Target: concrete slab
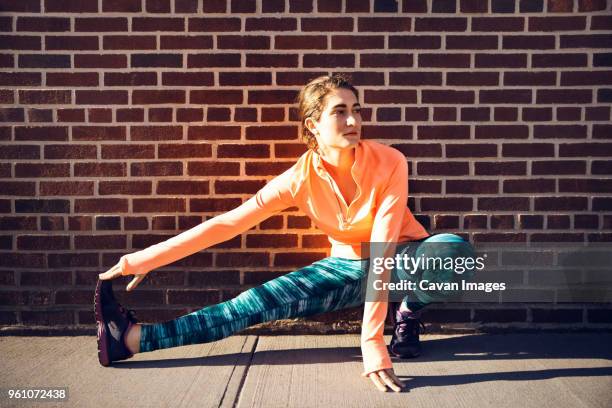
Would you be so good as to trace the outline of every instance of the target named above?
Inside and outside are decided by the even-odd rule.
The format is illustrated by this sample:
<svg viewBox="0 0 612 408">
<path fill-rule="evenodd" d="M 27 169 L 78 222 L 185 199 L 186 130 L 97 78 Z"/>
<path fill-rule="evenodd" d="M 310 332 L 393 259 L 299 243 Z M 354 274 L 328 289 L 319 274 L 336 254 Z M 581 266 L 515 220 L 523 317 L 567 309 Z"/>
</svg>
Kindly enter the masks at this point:
<svg viewBox="0 0 612 408">
<path fill-rule="evenodd" d="M 0 374 L 0 388 L 19 387 L 69 387 L 69 400 L 65 403 L 55 403 L 63 407 L 87 407 L 91 406 L 126 407 L 209 407 L 232 406 L 248 363 L 254 350 L 255 336 L 235 336 L 213 343 L 180 347 L 139 354 L 128 360 L 117 363 L 110 367 L 101 367 L 98 362 L 95 336 L 77 336 L 73 337 L 0 337 L 0 352 L 2 363 Z M 7 401 L 2 400 L 0 406 L 11 406 Z M 13 406 L 23 407 L 23 400 Z M 50 407 L 49 402 L 40 406 Z"/>
<path fill-rule="evenodd" d="M 424 336 L 424 355 L 414 360 L 396 360 L 394 364 L 396 374 L 409 385 L 404 393 L 382 393 L 375 391 L 368 380 L 358 377 L 361 367 L 358 336 L 304 336 L 260 337 L 238 403 L 239 407 L 383 406 L 388 407 L 550 407 L 612 407 L 612 336 L 604 334 L 552 334 L 533 334 Z"/>
<path fill-rule="evenodd" d="M 403 393 L 380 393 L 367 379 L 360 377 L 362 366 L 358 335 L 276 336 L 234 336 L 214 343 L 181 347 L 144 353 L 108 368 L 100 367 L 97 360 L 95 338 L 91 336 L 61 337 L 0 336 L 0 388 L 17 387 L 69 387 L 69 400 L 64 403 L 29 403 L 0 400 L 0 406 L 119 407 L 309 407 L 475 407 L 612 407 L 612 333 L 535 333 L 531 334 L 463 335 L 424 335 L 424 355 L 414 360 L 394 360 L 395 371 L 409 386 Z"/>
</svg>

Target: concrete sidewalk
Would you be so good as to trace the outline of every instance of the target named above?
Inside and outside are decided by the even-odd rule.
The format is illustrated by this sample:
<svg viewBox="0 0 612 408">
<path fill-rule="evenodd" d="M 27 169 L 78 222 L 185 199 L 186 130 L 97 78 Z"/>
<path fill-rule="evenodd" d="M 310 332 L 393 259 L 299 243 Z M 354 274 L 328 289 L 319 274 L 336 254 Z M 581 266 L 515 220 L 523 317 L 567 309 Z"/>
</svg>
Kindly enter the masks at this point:
<svg viewBox="0 0 612 408">
<path fill-rule="evenodd" d="M 69 387 L 68 402 L 34 403 L 2 399 L 0 406 L 123 407 L 408 407 L 608 407 L 612 406 L 612 333 L 532 333 L 518 334 L 423 335 L 424 354 L 415 360 L 395 360 L 395 373 L 409 385 L 403 393 L 378 392 L 367 378 L 360 377 L 362 366 L 358 335 L 282 336 L 233 336 L 215 343 L 187 346 L 141 354 L 108 368 L 98 366 L 95 336 L 61 337 L 30 337 L 12 336 L 0 337 L 0 353 L 1 357 L 0 388 L 19 387 Z"/>
</svg>

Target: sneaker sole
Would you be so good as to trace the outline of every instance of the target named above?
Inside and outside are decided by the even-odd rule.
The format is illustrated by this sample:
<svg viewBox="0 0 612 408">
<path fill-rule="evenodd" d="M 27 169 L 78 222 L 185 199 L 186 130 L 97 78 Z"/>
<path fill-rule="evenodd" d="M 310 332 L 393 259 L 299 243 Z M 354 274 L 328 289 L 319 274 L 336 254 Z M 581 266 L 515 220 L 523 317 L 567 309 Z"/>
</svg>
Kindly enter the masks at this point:
<svg viewBox="0 0 612 408">
<path fill-rule="evenodd" d="M 106 367 L 110 365 L 110 360 L 108 354 L 108 345 L 106 327 L 103 319 L 101 299 L 101 288 L 102 280 L 98 280 L 94 298 L 94 308 L 97 327 L 97 336 L 98 358 L 101 365 Z"/>
</svg>

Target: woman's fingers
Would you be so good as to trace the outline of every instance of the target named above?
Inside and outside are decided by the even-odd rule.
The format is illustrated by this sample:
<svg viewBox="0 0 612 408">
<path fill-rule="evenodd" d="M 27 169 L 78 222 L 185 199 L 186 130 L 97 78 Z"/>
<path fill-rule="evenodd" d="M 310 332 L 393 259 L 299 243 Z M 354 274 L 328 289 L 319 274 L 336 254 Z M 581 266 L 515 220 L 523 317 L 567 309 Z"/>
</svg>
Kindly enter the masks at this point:
<svg viewBox="0 0 612 408">
<path fill-rule="evenodd" d="M 399 384 L 402 382 L 394 376 L 396 375 L 391 376 L 387 370 L 382 370 L 378 372 L 380 377 L 387 386 L 391 389 L 396 392 L 400 392 L 401 391 L 401 387 Z"/>
<path fill-rule="evenodd" d="M 132 290 L 144 279 L 146 275 L 142 274 L 143 275 L 135 275 L 131 282 L 129 283 L 127 287 L 127 291 L 131 291 Z"/>
<path fill-rule="evenodd" d="M 406 386 L 406 384 L 399 379 L 395 374 L 393 370 L 394 369 L 388 369 L 386 370 L 385 370 L 391 377 L 397 385 L 398 384 L 400 387 L 405 388 Z"/>
<path fill-rule="evenodd" d="M 374 372 L 369 374 L 369 377 L 373 382 L 378 389 L 379 391 L 386 392 L 387 390 L 386 386 L 383 383 L 378 374 L 378 372 Z"/>
<path fill-rule="evenodd" d="M 121 276 L 121 270 L 119 264 L 116 264 L 111 268 L 107 271 L 101 274 L 99 274 L 99 279 L 104 280 L 113 279 L 117 277 Z"/>
</svg>

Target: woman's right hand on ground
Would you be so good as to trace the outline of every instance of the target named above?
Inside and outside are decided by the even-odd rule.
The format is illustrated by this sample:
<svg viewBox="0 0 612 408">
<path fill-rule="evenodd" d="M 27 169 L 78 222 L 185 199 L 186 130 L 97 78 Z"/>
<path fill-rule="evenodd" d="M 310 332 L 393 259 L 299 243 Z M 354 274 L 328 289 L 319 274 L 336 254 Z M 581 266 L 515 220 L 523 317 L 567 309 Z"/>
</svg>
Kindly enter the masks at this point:
<svg viewBox="0 0 612 408">
<path fill-rule="evenodd" d="M 105 280 L 114 279 L 123 275 L 119 263 L 118 263 L 112 267 L 107 271 L 99 275 L 99 280 Z M 127 291 L 131 291 L 145 278 L 146 274 L 141 274 L 139 275 L 135 275 L 131 282 L 127 286 Z"/>
</svg>

